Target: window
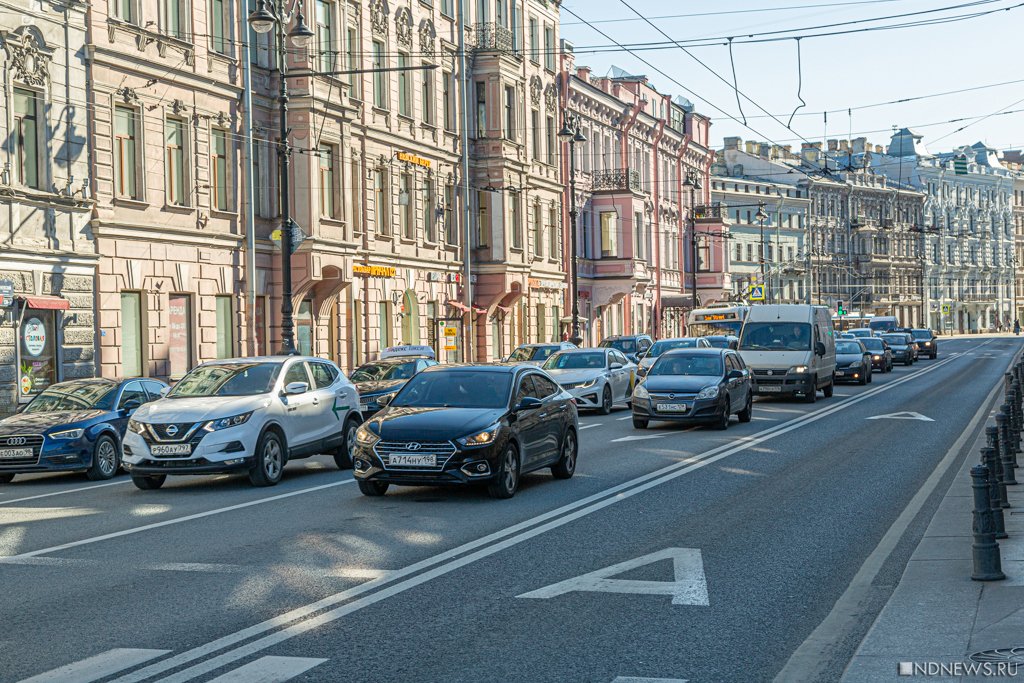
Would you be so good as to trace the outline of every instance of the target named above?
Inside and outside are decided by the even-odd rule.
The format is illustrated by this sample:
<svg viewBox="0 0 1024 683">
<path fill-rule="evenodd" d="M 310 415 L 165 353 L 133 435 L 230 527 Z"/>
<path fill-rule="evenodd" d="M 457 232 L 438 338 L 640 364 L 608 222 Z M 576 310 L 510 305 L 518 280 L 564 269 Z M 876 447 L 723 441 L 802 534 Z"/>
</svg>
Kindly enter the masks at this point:
<svg viewBox="0 0 1024 683">
<path fill-rule="evenodd" d="M 387 180 L 386 169 L 380 168 L 374 170 L 374 198 L 375 228 L 378 235 L 390 235 L 388 204 L 390 196 Z"/>
<path fill-rule="evenodd" d="M 380 348 L 383 349 L 393 345 L 392 338 L 393 331 L 391 311 L 392 305 L 390 301 L 380 301 L 378 307 L 379 322 Z"/>
<path fill-rule="evenodd" d="M 488 246 L 489 227 L 487 224 L 487 215 L 488 193 L 479 189 L 476 194 L 477 198 L 476 243 L 474 246 L 479 247 Z"/>
<path fill-rule="evenodd" d="M 229 198 L 227 156 L 227 132 L 220 129 L 212 129 L 211 134 L 211 187 L 213 194 L 211 207 L 224 212 L 230 208 Z"/>
<path fill-rule="evenodd" d="M 634 225 L 635 239 L 634 258 L 642 259 L 645 258 L 645 252 L 643 216 L 641 212 L 634 212 Z"/>
<path fill-rule="evenodd" d="M 228 295 L 219 295 L 215 297 L 216 303 L 216 355 L 217 359 L 229 358 L 234 355 L 234 322 L 232 297 Z"/>
<path fill-rule="evenodd" d="M 336 218 L 335 183 L 335 151 L 333 145 L 322 144 L 319 149 L 320 212 L 322 216 L 329 218 Z"/>
<path fill-rule="evenodd" d="M 559 260 L 561 252 L 560 247 L 560 239 L 561 231 L 559 227 L 560 223 L 559 218 L 559 211 L 557 206 L 552 206 L 549 210 L 549 258 L 556 261 Z"/>
<path fill-rule="evenodd" d="M 189 15 L 187 6 L 183 8 L 183 0 L 163 0 L 164 33 L 170 36 L 181 39 L 186 38 L 186 34 L 184 17 Z"/>
<path fill-rule="evenodd" d="M 129 23 L 136 23 L 134 7 L 134 0 L 111 0 L 113 8 L 113 13 L 116 18 Z"/>
<path fill-rule="evenodd" d="M 515 124 L 515 116 L 516 100 L 515 87 L 505 87 L 504 116 L 504 137 L 508 140 L 513 140 L 517 139 Z"/>
<path fill-rule="evenodd" d="M 616 212 L 612 211 L 610 212 L 600 212 L 600 218 L 601 240 L 601 253 L 602 257 L 617 257 L 617 221 L 618 217 Z"/>
<path fill-rule="evenodd" d="M 481 138 L 486 137 L 487 124 L 486 107 L 486 83 L 481 81 L 475 82 L 476 112 L 476 137 Z"/>
<path fill-rule="evenodd" d="M 538 258 L 542 258 L 544 249 L 543 241 L 544 237 L 544 227 L 542 221 L 542 213 L 540 204 L 536 203 L 533 208 L 534 240 L 534 253 Z"/>
<path fill-rule="evenodd" d="M 407 70 L 409 66 L 409 55 L 400 52 L 397 59 L 398 70 L 398 80 L 399 114 L 408 117 L 412 117 L 412 94 L 410 83 L 411 73 Z"/>
<path fill-rule="evenodd" d="M 148 401 L 146 393 L 141 382 L 137 381 L 127 383 L 123 389 L 117 407 L 118 410 L 122 410 L 129 409 L 129 405 L 133 405 L 137 408 Z"/>
<path fill-rule="evenodd" d="M 141 293 L 135 291 L 121 292 L 121 363 L 122 377 L 134 377 L 143 375 L 144 346 L 143 341 L 143 314 Z"/>
<path fill-rule="evenodd" d="M 556 342 L 561 341 L 559 337 L 559 332 L 561 324 L 561 314 L 559 306 L 552 306 L 552 334 L 551 341 Z"/>
<path fill-rule="evenodd" d="M 337 370 L 331 365 L 325 362 L 312 362 L 308 365 L 317 388 L 320 389 L 328 387 L 333 384 L 337 378 L 338 374 Z"/>
<path fill-rule="evenodd" d="M 300 355 L 312 355 L 313 351 L 314 331 L 314 322 L 312 312 L 312 300 L 305 299 L 300 302 L 294 315 L 294 321 L 295 345 Z"/>
<path fill-rule="evenodd" d="M 337 38 L 335 34 L 334 7 L 333 3 L 323 0 L 316 0 L 316 30 L 318 41 L 318 69 L 323 72 L 337 71 L 335 58 Z"/>
<path fill-rule="evenodd" d="M 739 262 L 743 260 L 742 253 L 742 244 L 735 244 L 735 254 L 734 261 Z"/>
<path fill-rule="evenodd" d="M 165 123 L 165 161 L 166 193 L 165 202 L 171 205 L 182 206 L 186 205 L 184 155 L 185 139 L 185 121 L 177 118 L 168 118 Z"/>
<path fill-rule="evenodd" d="M 351 345 L 349 357 L 351 366 L 354 367 L 362 364 L 364 358 L 363 349 L 364 307 L 364 302 L 360 300 L 353 300 L 350 315 Z"/>
<path fill-rule="evenodd" d="M 545 341 L 547 328 L 546 321 L 546 308 L 544 304 L 537 304 L 536 309 L 536 341 L 541 342 Z"/>
<path fill-rule="evenodd" d="M 546 69 L 553 72 L 555 68 L 555 61 L 554 28 L 545 22 L 544 29 L 544 64 Z"/>
<path fill-rule="evenodd" d="M 357 26 L 349 25 L 347 29 L 346 52 L 346 69 L 350 71 L 357 71 L 360 67 L 360 47 L 359 32 Z M 357 100 L 361 100 L 361 88 L 362 78 L 361 74 L 351 73 L 346 76 L 350 87 L 350 96 Z"/>
<path fill-rule="evenodd" d="M 495 0 L 495 19 L 497 24 L 508 29 L 508 16 L 506 4 L 506 0 Z"/>
<path fill-rule="evenodd" d="M 382 109 L 386 109 L 388 105 L 387 94 L 387 73 L 380 70 L 386 68 L 386 63 L 383 42 L 374 40 L 372 44 L 372 66 L 375 70 L 373 73 L 373 105 L 378 108 Z"/>
<path fill-rule="evenodd" d="M 522 249 L 523 245 L 523 231 L 519 193 L 508 193 L 510 205 L 510 221 L 512 233 L 512 247 L 515 249 Z"/>
<path fill-rule="evenodd" d="M 531 16 L 529 19 L 529 45 L 531 62 L 539 63 L 540 59 L 539 31 L 537 18 Z"/>
<path fill-rule="evenodd" d="M 183 376 L 191 369 L 193 362 L 193 328 L 191 294 L 171 293 L 168 299 L 168 342 L 169 374 L 170 378 L 179 378 Z"/>
<path fill-rule="evenodd" d="M 455 116 L 455 109 L 453 79 L 453 73 L 445 70 L 442 74 L 442 86 L 443 124 L 445 129 L 450 131 L 454 130 L 455 126 L 454 118 Z"/>
<path fill-rule="evenodd" d="M 412 175 L 407 172 L 401 172 L 399 179 L 399 198 L 400 212 L 399 216 L 401 235 L 407 239 L 413 239 L 415 235 L 414 208 L 414 201 L 412 193 Z"/>
<path fill-rule="evenodd" d="M 437 220 L 436 204 L 435 182 L 432 177 L 427 177 L 424 183 L 423 192 L 424 241 L 431 243 L 437 242 L 436 228 Z"/>
<path fill-rule="evenodd" d="M 457 226 L 454 219 L 455 199 L 455 186 L 451 183 L 446 183 L 444 191 L 444 216 L 446 240 L 448 244 L 454 245 L 458 244 Z"/>
<path fill-rule="evenodd" d="M 300 361 L 292 364 L 285 373 L 283 381 L 284 385 L 295 383 L 304 383 L 310 386 L 310 379 L 307 371 L 305 362 Z"/>
<path fill-rule="evenodd" d="M 532 159 L 535 161 L 541 161 L 541 137 L 540 114 L 538 109 L 531 110 L 531 147 Z"/>
<path fill-rule="evenodd" d="M 546 151 L 547 155 L 547 162 L 550 166 L 555 164 L 556 146 L 556 136 L 554 120 L 553 116 L 547 116 L 545 121 L 546 125 L 547 147 Z"/>
<path fill-rule="evenodd" d="M 230 28 L 229 30 L 230 13 L 225 4 L 224 0 L 210 0 L 210 19 L 211 45 L 214 52 L 226 55 L 230 53 Z"/>
<path fill-rule="evenodd" d="M 361 211 L 362 203 L 362 168 L 354 149 L 351 164 L 351 199 L 349 208 L 350 224 L 353 228 L 353 234 L 362 234 L 363 218 Z"/>
<path fill-rule="evenodd" d="M 706 239 L 701 239 L 697 245 L 697 268 L 698 272 L 710 272 L 711 268 L 711 255 L 710 240 Z"/>
<path fill-rule="evenodd" d="M 23 185 L 38 189 L 42 187 L 39 169 L 39 136 L 40 128 L 38 121 L 37 94 L 32 91 L 14 88 L 14 131 L 16 150 L 16 169 L 17 181 Z"/>
<path fill-rule="evenodd" d="M 435 124 L 435 119 L 434 112 L 435 108 L 434 95 L 434 78 L 432 70 L 422 70 L 422 117 L 424 123 L 431 125 Z M 424 61 L 424 66 L 430 65 Z"/>
<path fill-rule="evenodd" d="M 138 173 L 136 126 L 136 111 L 128 107 L 116 106 L 114 114 L 115 121 L 114 132 L 114 168 L 115 196 L 133 199 L 139 199 L 138 185 L 137 181 Z"/>
<path fill-rule="evenodd" d="M 440 7 L 441 14 L 448 17 L 454 17 L 454 0 L 441 0 Z"/>
</svg>

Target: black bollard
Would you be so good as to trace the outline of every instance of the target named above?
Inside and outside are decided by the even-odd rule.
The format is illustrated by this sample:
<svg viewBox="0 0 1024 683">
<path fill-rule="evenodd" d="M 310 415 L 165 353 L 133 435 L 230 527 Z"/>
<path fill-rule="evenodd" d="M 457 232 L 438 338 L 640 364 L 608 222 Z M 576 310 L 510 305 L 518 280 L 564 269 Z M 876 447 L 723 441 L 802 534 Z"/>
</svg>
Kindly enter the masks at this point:
<svg viewBox="0 0 1024 683">
<path fill-rule="evenodd" d="M 1004 404 L 995 418 L 999 439 L 999 454 L 1002 466 L 1004 484 L 1007 486 L 1015 485 L 1018 483 L 1015 479 L 1012 461 L 1012 447 L 1009 441 L 1009 433 L 1008 418 L 1005 411 L 1006 405 Z"/>
<path fill-rule="evenodd" d="M 997 483 L 999 508 L 1006 509 L 1011 507 L 1008 501 L 1008 497 L 1003 474 L 1003 469 L 1001 465 L 1001 452 L 999 444 L 997 427 L 993 426 L 989 426 L 985 428 L 988 445 L 985 447 L 993 449 L 993 462 L 998 465 L 995 469 L 995 476 Z"/>
<path fill-rule="evenodd" d="M 994 537 L 992 514 L 988 504 L 988 468 L 983 465 L 975 465 L 970 472 L 974 497 L 972 554 L 973 564 L 972 580 L 981 581 L 990 581 L 1006 579 L 1001 567 L 999 546 Z"/>
<path fill-rule="evenodd" d="M 981 450 L 981 462 L 988 470 L 987 477 L 989 500 L 989 505 L 992 515 L 994 533 L 996 539 L 1009 538 L 1005 528 L 1005 520 L 1001 502 L 999 482 L 996 471 L 1002 467 L 998 461 L 995 449 L 984 446 Z"/>
<path fill-rule="evenodd" d="M 1014 373 L 1008 372 L 1004 374 L 1004 395 L 1008 395 L 1011 387 L 1012 381 L 1014 377 Z"/>
</svg>

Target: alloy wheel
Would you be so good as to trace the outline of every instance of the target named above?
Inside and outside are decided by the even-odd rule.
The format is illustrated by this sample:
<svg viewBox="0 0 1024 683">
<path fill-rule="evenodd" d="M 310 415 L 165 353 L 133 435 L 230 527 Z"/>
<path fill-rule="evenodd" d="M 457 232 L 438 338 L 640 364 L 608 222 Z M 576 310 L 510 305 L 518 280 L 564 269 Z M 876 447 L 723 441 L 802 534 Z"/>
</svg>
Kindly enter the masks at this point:
<svg viewBox="0 0 1024 683">
<path fill-rule="evenodd" d="M 263 458 L 263 468 L 267 478 L 273 481 L 277 479 L 280 474 L 282 465 L 282 454 L 279 442 L 275 439 L 269 439 L 264 447 Z"/>
<path fill-rule="evenodd" d="M 104 440 L 100 445 L 97 451 L 97 457 L 100 469 L 104 476 L 112 476 L 116 470 L 117 466 L 117 455 L 115 445 L 109 440 Z"/>
</svg>

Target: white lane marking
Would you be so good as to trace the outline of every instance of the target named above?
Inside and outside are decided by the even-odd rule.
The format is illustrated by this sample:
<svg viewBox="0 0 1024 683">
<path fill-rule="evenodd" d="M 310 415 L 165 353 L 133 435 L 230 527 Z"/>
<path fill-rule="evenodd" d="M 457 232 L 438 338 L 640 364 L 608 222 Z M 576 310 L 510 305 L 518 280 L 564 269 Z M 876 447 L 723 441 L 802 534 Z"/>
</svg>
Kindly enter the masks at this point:
<svg viewBox="0 0 1024 683">
<path fill-rule="evenodd" d="M 501 551 L 703 467 L 824 418 L 939 369 L 955 359 L 949 358 L 917 373 L 910 374 L 862 393 L 856 397 L 807 414 L 803 417 L 771 427 L 753 435 L 739 437 L 736 442 L 719 446 L 510 526 L 392 572 L 384 577 L 372 580 L 270 618 L 119 678 L 111 683 L 137 683 L 198 660 L 204 660 L 160 683 L 181 683 L 283 642 Z M 262 637 L 211 658 L 206 657 L 261 635 Z M 340 604 L 374 590 L 378 592 Z M 320 611 L 341 604 L 325 612 Z"/>
<path fill-rule="evenodd" d="M 168 653 L 171 650 L 117 648 L 99 654 L 25 679 L 20 683 L 90 683 L 101 679 Z"/>
<path fill-rule="evenodd" d="M 798 414 L 804 414 L 804 411 L 796 409 L 791 409 L 772 407 L 767 407 L 767 403 L 765 406 L 758 406 L 758 411 L 761 412 L 791 413 Z"/>
<path fill-rule="evenodd" d="M 672 595 L 671 605 L 688 605 L 709 606 L 708 590 L 701 551 L 693 548 L 667 548 L 667 549 L 629 560 L 516 596 L 520 598 L 547 599 L 563 595 L 570 592 L 603 592 L 648 595 Z M 673 560 L 673 581 L 628 580 L 609 578 L 636 568 L 669 559 Z"/>
<path fill-rule="evenodd" d="M 628 415 L 628 416 L 617 418 L 615 419 L 618 421 L 623 421 L 632 419 L 632 415 Z"/>
<path fill-rule="evenodd" d="M 632 676 L 617 676 L 611 683 L 688 683 L 688 679 L 662 678 L 636 677 Z"/>
<path fill-rule="evenodd" d="M 761 416 L 754 416 L 753 415 L 752 420 L 759 421 L 777 421 L 781 418 L 772 418 Z"/>
<path fill-rule="evenodd" d="M 878 415 L 865 418 L 867 420 L 893 419 L 900 420 L 912 420 L 930 422 L 934 422 L 933 419 L 916 412 L 908 411 L 902 411 L 897 413 Z"/>
<path fill-rule="evenodd" d="M 196 572 L 223 573 L 231 573 L 243 571 L 245 568 L 240 565 L 212 563 L 194 563 L 172 562 L 147 565 L 144 569 L 155 571 L 173 571 Z"/>
<path fill-rule="evenodd" d="M 589 424 L 580 426 L 579 429 L 581 430 L 588 429 L 594 427 L 601 426 L 601 423 L 595 423 L 593 424 Z"/>
<path fill-rule="evenodd" d="M 58 545 L 31 551 L 12 556 L 0 557 L 0 559 L 21 559 L 37 556 L 143 532 L 212 516 L 288 498 L 340 486 L 345 484 L 354 483 L 353 478 L 316 486 L 220 508 L 153 523 Z"/>
<path fill-rule="evenodd" d="M 129 483 L 131 479 L 122 480 L 64 490 L 8 500 L 0 500 L 0 506 L 21 502 L 34 500 L 48 497 L 91 490 L 106 487 Z"/>
<path fill-rule="evenodd" d="M 228 672 L 210 681 L 209 683 L 283 683 L 327 661 L 327 659 L 273 656 L 264 656 L 257 660 L 234 670 Z"/>
<path fill-rule="evenodd" d="M 617 439 L 613 439 L 610 443 L 615 443 L 637 441 L 662 438 L 668 434 L 651 434 L 649 435 L 637 435 L 622 437 Z"/>
<path fill-rule="evenodd" d="M 36 566 L 64 566 L 71 567 L 94 566 L 100 564 L 100 560 L 69 558 L 37 557 L 18 558 L 16 557 L 4 557 L 0 559 L 0 564 Z"/>
</svg>

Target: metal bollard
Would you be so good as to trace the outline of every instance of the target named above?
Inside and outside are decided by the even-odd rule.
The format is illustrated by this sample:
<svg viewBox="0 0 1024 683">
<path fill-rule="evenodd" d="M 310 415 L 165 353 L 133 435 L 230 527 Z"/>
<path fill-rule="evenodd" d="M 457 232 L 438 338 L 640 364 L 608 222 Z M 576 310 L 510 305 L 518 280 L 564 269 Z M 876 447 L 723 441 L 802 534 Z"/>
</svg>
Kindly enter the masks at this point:
<svg viewBox="0 0 1024 683">
<path fill-rule="evenodd" d="M 984 446 L 981 450 L 981 463 L 988 469 L 987 478 L 990 510 L 992 515 L 994 534 L 995 539 L 1009 538 L 1005 528 L 1005 519 L 1001 503 L 999 480 L 997 476 L 997 470 L 1001 467 L 994 448 Z"/>
<path fill-rule="evenodd" d="M 1004 404 L 995 418 L 999 439 L 999 451 L 1002 467 L 1004 484 L 1007 486 L 1015 485 L 1018 483 L 1015 479 L 1012 460 L 1012 447 L 1009 441 L 1009 433 L 1008 418 L 1006 412 L 1007 406 Z"/>
<path fill-rule="evenodd" d="M 1000 466 L 995 467 L 995 476 L 997 483 L 999 508 L 1003 509 L 1010 508 L 1007 492 L 1003 475 L 1003 469 L 1001 465 L 1001 452 L 999 444 L 997 427 L 993 426 L 988 426 L 985 430 L 988 443 L 987 448 L 991 448 L 994 452 L 993 457 L 995 463 Z"/>
<path fill-rule="evenodd" d="M 1006 372 L 1008 373 L 1004 373 L 1004 395 L 1008 394 L 1010 390 L 1012 382 L 1014 378 L 1015 374 L 1011 372 Z"/>
<path fill-rule="evenodd" d="M 1001 567 L 999 546 L 994 537 L 992 514 L 988 504 L 988 468 L 983 465 L 975 465 L 970 472 L 974 497 L 972 554 L 973 564 L 972 580 L 981 581 L 990 581 L 1006 579 Z"/>
</svg>

